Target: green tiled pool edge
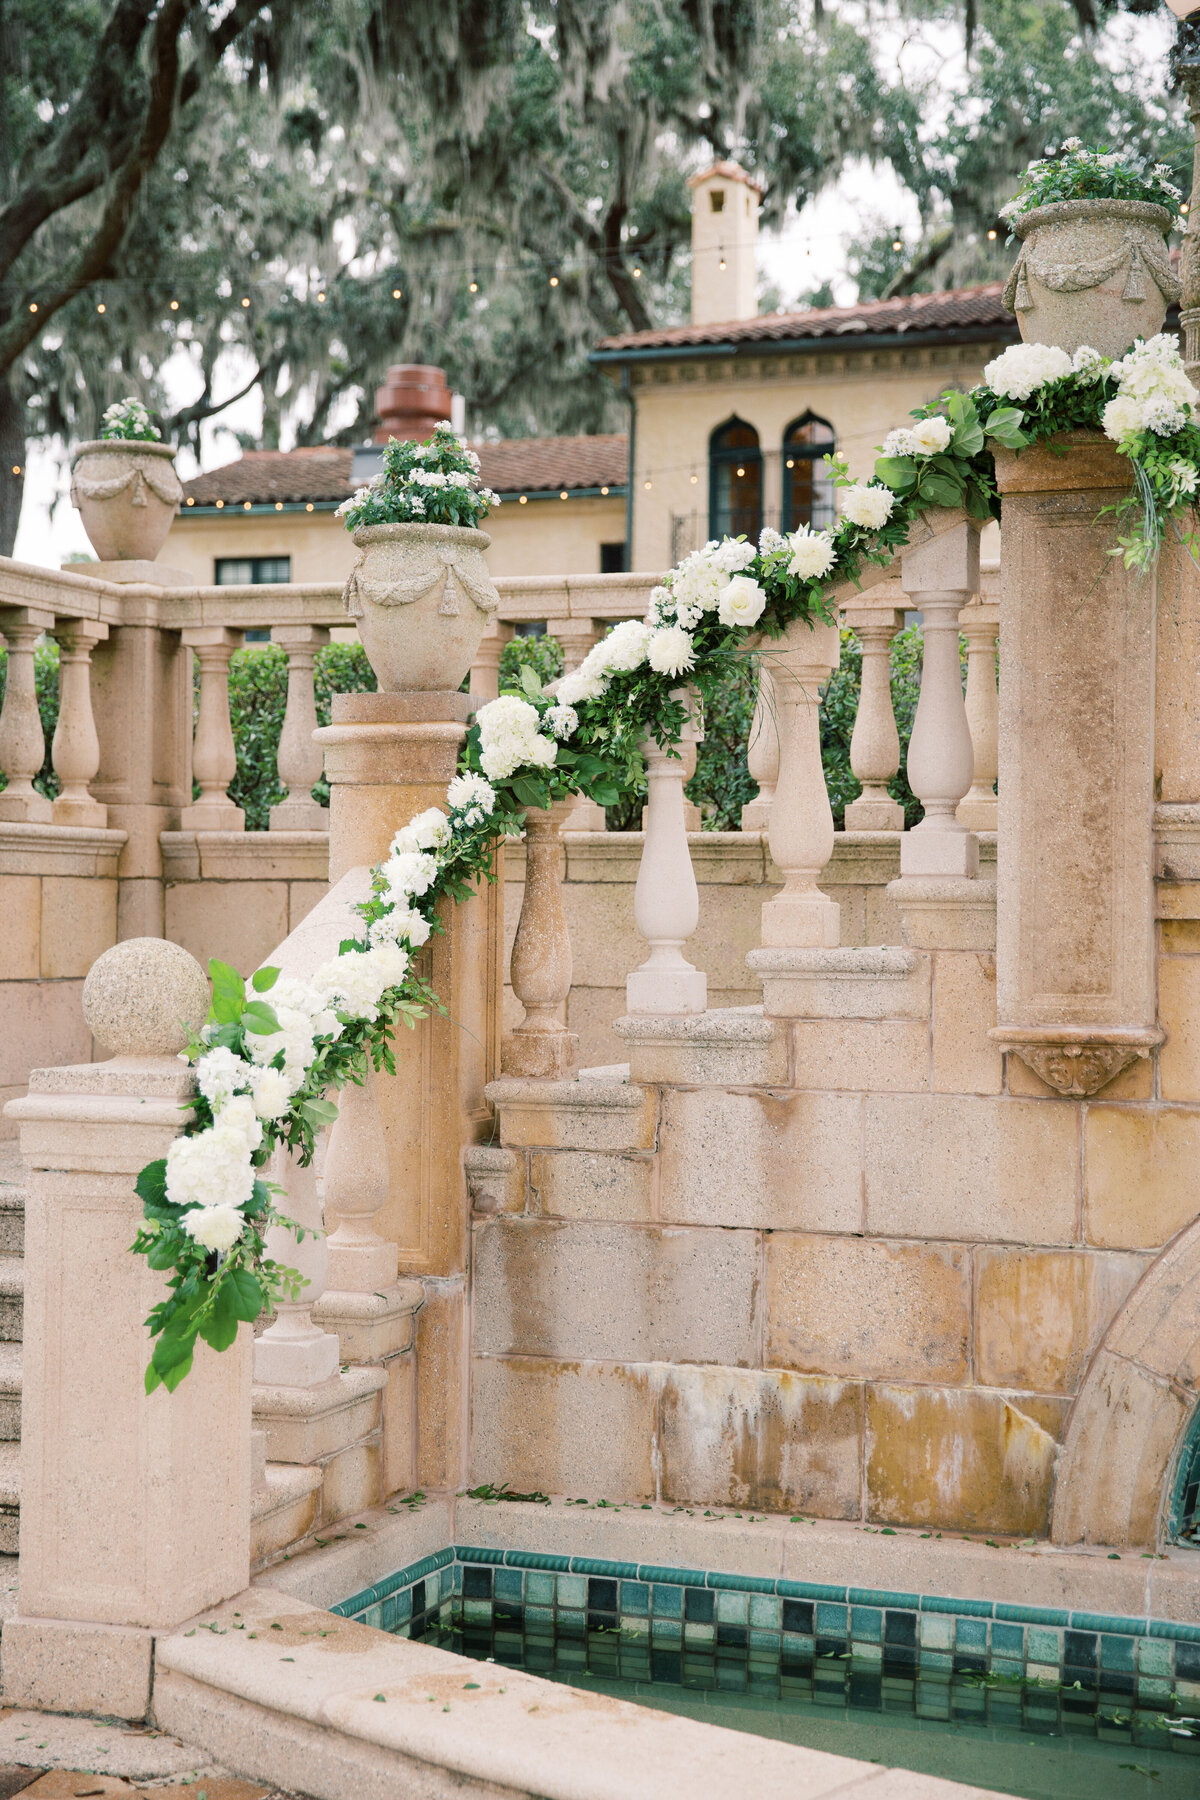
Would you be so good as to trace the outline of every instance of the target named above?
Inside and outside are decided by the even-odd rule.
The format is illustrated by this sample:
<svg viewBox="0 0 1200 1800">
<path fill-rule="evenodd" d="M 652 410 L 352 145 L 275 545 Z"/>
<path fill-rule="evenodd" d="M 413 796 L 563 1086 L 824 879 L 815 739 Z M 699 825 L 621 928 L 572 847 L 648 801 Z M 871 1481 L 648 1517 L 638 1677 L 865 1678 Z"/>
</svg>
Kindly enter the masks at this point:
<svg viewBox="0 0 1200 1800">
<path fill-rule="evenodd" d="M 602 1627 L 648 1636 L 656 1642 L 727 1646 L 806 1656 L 845 1655 L 925 1672 L 973 1671 L 1069 1687 L 1080 1685 L 1161 1705 L 1173 1697 L 1200 1700 L 1200 1624 L 1064 1610 L 700 1570 L 454 1545 L 417 1561 L 330 1608 L 344 1617 L 404 1635 L 448 1606 L 458 1606 L 465 1620 L 482 1624 L 522 1617 L 575 1630 Z"/>
</svg>

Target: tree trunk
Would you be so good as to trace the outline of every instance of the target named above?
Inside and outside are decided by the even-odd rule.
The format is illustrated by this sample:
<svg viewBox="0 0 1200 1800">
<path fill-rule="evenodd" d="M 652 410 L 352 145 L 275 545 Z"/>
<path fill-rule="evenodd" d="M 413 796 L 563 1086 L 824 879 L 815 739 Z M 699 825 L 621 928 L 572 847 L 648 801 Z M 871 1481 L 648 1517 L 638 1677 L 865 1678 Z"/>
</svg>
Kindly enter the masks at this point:
<svg viewBox="0 0 1200 1800">
<path fill-rule="evenodd" d="M 0 555 L 12 556 L 21 510 L 25 482 L 26 448 L 24 409 L 7 379 L 0 379 Z"/>
</svg>

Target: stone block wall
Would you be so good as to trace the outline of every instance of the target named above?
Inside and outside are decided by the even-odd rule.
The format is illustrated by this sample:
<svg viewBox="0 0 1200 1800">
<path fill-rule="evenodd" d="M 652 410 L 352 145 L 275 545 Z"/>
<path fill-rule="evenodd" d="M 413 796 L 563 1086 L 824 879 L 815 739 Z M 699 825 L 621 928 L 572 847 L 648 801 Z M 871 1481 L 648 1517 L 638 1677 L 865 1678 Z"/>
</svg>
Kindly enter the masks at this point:
<svg viewBox="0 0 1200 1800">
<path fill-rule="evenodd" d="M 161 838 L 163 858 L 165 935 L 188 950 L 204 967 L 213 956 L 232 964 L 245 976 L 266 959 L 328 891 L 329 839 L 323 831 L 273 831 L 265 832 L 163 832 Z"/>
<path fill-rule="evenodd" d="M 742 1507 L 872 1523 L 1038 1537 L 1047 1534 L 1060 1446 L 1070 1406 L 1117 1311 L 1169 1241 L 1193 1218 L 1200 1133 L 1200 917 L 1160 924 L 1159 1021 L 1167 1037 L 1161 1057 L 1136 1062 L 1090 1100 L 1064 1099 L 986 1036 L 995 1019 L 995 957 L 985 949 L 922 952 L 927 996 L 919 1017 L 745 1021 L 736 1052 L 690 1025 L 683 1041 L 624 1033 L 634 1080 L 495 1084 L 502 1140 L 516 1160 L 504 1212 L 474 1224 L 472 1478 L 582 1497 Z M 1164 891 L 1159 910 L 1200 907 Z"/>
</svg>

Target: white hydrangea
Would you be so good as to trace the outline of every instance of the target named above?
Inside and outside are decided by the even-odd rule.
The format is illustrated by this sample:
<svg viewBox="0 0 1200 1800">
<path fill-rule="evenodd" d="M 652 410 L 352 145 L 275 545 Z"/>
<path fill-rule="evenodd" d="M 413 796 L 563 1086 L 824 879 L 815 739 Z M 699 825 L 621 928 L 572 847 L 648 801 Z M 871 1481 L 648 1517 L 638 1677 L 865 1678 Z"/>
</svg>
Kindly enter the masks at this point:
<svg viewBox="0 0 1200 1800">
<path fill-rule="evenodd" d="M 1019 343 L 1009 347 L 984 367 L 983 374 L 984 382 L 1000 397 L 1020 401 L 1026 400 L 1039 388 L 1072 373 L 1072 358 L 1061 347 L 1037 343 Z"/>
<path fill-rule="evenodd" d="M 767 597 L 765 592 L 758 582 L 743 573 L 733 576 L 721 591 L 718 609 L 718 616 L 721 623 L 728 627 L 748 627 L 755 624 L 765 608 Z"/>
<path fill-rule="evenodd" d="M 1072 371 L 1079 381 L 1090 384 L 1100 380 L 1105 371 L 1108 361 L 1101 353 L 1088 345 L 1078 347 L 1071 360 Z"/>
<path fill-rule="evenodd" d="M 895 497 L 888 487 L 876 484 L 856 483 L 842 491 L 842 515 L 852 523 L 866 529 L 879 530 L 886 524 L 894 508 Z"/>
<path fill-rule="evenodd" d="M 953 433 L 949 422 L 942 415 L 934 415 L 917 422 L 911 431 L 914 453 L 920 455 L 931 455 L 944 451 L 950 444 Z"/>
<path fill-rule="evenodd" d="M 414 909 L 395 906 L 388 916 L 394 926 L 394 931 L 389 941 L 393 942 L 403 940 L 412 948 L 420 948 L 428 941 L 431 931 L 430 922 L 420 913 Z"/>
<path fill-rule="evenodd" d="M 578 715 L 574 708 L 564 703 L 558 703 L 545 714 L 545 722 L 558 740 L 565 740 L 571 737 L 578 728 Z"/>
<path fill-rule="evenodd" d="M 881 454 L 885 457 L 900 457 L 915 454 L 915 443 L 912 431 L 907 428 L 901 427 L 894 429 L 887 434 L 881 447 Z"/>
<path fill-rule="evenodd" d="M 1130 395 L 1143 399 L 1166 399 L 1178 408 L 1195 405 L 1199 397 L 1183 367 L 1177 341 L 1167 334 L 1159 334 L 1148 341 L 1136 343 L 1126 356 L 1113 364 L 1111 372 L 1118 377 L 1120 395 Z"/>
<path fill-rule="evenodd" d="M 512 695 L 504 695 L 480 709 L 477 718 L 480 734 L 480 760 L 484 773 L 493 781 L 505 779 L 523 765 L 552 766 L 558 751 L 554 742 L 539 732 L 540 719 L 537 711 L 530 703 Z"/>
<path fill-rule="evenodd" d="M 210 1129 L 190 1136 L 176 1138 L 169 1147 L 166 1160 L 166 1191 L 168 1200 L 177 1207 L 243 1206 L 252 1198 L 255 1172 L 243 1139 L 240 1144 L 236 1135 Z"/>
<path fill-rule="evenodd" d="M 628 620 L 620 623 L 590 651 L 582 667 L 590 673 L 611 672 L 630 672 L 637 669 L 646 659 L 650 629 L 641 620 Z"/>
<path fill-rule="evenodd" d="M 677 605 L 702 612 L 715 610 L 721 588 L 724 584 L 726 572 L 718 568 L 701 552 L 697 552 L 684 561 L 673 578 L 672 587 Z"/>
<path fill-rule="evenodd" d="M 215 1116 L 209 1135 L 218 1140 L 249 1156 L 261 1145 L 263 1134 L 261 1121 L 255 1110 L 253 1099 L 248 1094 L 232 1097 Z"/>
<path fill-rule="evenodd" d="M 227 1252 L 241 1239 L 246 1225 L 245 1216 L 233 1205 L 217 1204 L 196 1207 L 185 1213 L 180 1221 L 183 1231 L 202 1247 L 210 1251 Z"/>
<path fill-rule="evenodd" d="M 377 1017 L 379 1001 L 386 988 L 402 980 L 408 961 L 407 954 L 396 945 L 380 944 L 366 951 L 348 951 L 322 965 L 314 975 L 314 985 L 326 992 L 332 1005 L 348 1016 L 372 1021 Z"/>
<path fill-rule="evenodd" d="M 679 675 L 690 669 L 694 663 L 694 639 L 680 625 L 656 629 L 650 637 L 648 659 L 651 667 L 660 673 L 673 676 Z"/>
<path fill-rule="evenodd" d="M 803 580 L 821 579 L 828 574 L 835 561 L 835 553 L 831 534 L 827 532 L 815 532 L 806 524 L 790 535 L 787 541 L 791 554 L 788 566 L 788 573 Z"/>
<path fill-rule="evenodd" d="M 1102 424 L 1105 434 L 1112 440 L 1116 442 L 1143 429 L 1144 403 L 1134 395 L 1119 395 L 1107 403 L 1102 413 Z"/>
<path fill-rule="evenodd" d="M 469 772 L 453 777 L 447 789 L 447 802 L 453 811 L 477 808 L 485 815 L 491 815 L 495 804 L 495 790 L 485 778 L 473 772 Z"/>
<path fill-rule="evenodd" d="M 714 547 L 708 546 L 701 554 L 707 558 L 712 567 L 726 575 L 737 574 L 751 565 L 757 553 L 754 545 L 741 539 L 726 538 Z"/>
<path fill-rule="evenodd" d="M 438 866 L 436 858 L 429 853 L 417 850 L 409 850 L 389 857 L 382 867 L 382 874 L 394 899 L 405 900 L 409 897 L 422 895 L 427 892 L 437 875 Z"/>
<path fill-rule="evenodd" d="M 196 1075 L 199 1092 L 208 1101 L 215 1114 L 238 1091 L 244 1091 L 250 1087 L 254 1068 L 227 1047 L 220 1046 L 206 1052 L 196 1063 Z"/>
<path fill-rule="evenodd" d="M 769 526 L 765 526 L 760 533 L 758 547 L 761 554 L 771 554 L 785 547 L 785 540 L 781 533 Z"/>
<path fill-rule="evenodd" d="M 429 851 L 443 847 L 449 843 L 451 835 L 449 822 L 445 814 L 437 807 L 432 807 L 417 816 L 395 834 L 391 847 L 393 855 L 416 851 Z"/>
<path fill-rule="evenodd" d="M 287 1111 L 293 1094 L 301 1083 L 293 1080 L 293 1073 L 268 1066 L 257 1070 L 253 1093 L 254 1110 L 260 1119 L 271 1120 L 281 1118 Z"/>
<path fill-rule="evenodd" d="M 555 685 L 555 696 L 559 703 L 572 706 L 601 697 L 607 685 L 605 677 L 581 668 L 563 676 Z"/>
</svg>

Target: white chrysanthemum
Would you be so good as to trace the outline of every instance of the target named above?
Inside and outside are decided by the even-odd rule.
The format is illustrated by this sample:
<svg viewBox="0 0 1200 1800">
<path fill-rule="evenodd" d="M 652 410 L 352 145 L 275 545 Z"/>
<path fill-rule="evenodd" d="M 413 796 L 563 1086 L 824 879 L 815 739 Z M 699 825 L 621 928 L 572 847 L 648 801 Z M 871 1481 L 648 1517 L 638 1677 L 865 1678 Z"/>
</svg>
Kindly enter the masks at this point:
<svg viewBox="0 0 1200 1800">
<path fill-rule="evenodd" d="M 721 592 L 718 609 L 718 616 L 721 623 L 728 627 L 749 627 L 755 624 L 765 608 L 767 595 L 757 581 L 743 574 L 733 575 Z"/>
<path fill-rule="evenodd" d="M 948 421 L 940 414 L 917 421 L 911 432 L 914 453 L 921 455 L 932 455 L 947 449 L 952 439 L 952 429 Z"/>
<path fill-rule="evenodd" d="M 1194 466 L 1181 459 L 1175 459 L 1170 463 L 1169 468 L 1179 495 L 1190 495 L 1196 494 L 1198 482 L 1198 471 Z"/>
<path fill-rule="evenodd" d="M 414 851 L 429 851 L 444 847 L 450 840 L 451 833 L 448 818 L 439 808 L 433 807 L 418 815 L 395 834 L 392 843 L 392 854 L 401 854 Z"/>
<path fill-rule="evenodd" d="M 852 523 L 866 529 L 879 530 L 887 523 L 895 504 L 895 495 L 884 485 L 857 483 L 842 491 L 842 515 Z"/>
<path fill-rule="evenodd" d="M 910 429 L 901 427 L 894 429 L 887 434 L 881 447 L 881 454 L 885 457 L 898 457 L 912 455 L 915 449 L 913 434 Z"/>
<path fill-rule="evenodd" d="M 427 892 L 437 875 L 437 860 L 430 854 L 419 851 L 409 851 L 390 856 L 382 866 L 382 874 L 393 897 L 402 899 Z"/>
<path fill-rule="evenodd" d="M 791 554 L 788 566 L 788 573 L 803 580 L 821 579 L 828 574 L 835 561 L 835 554 L 831 534 L 827 532 L 815 532 L 808 526 L 802 526 L 788 537 L 788 544 Z"/>
<path fill-rule="evenodd" d="M 176 1138 L 169 1147 L 166 1160 L 166 1191 L 168 1200 L 176 1206 L 242 1206 L 252 1198 L 255 1176 L 248 1151 L 237 1143 L 236 1136 L 207 1130 L 190 1136 Z"/>
<path fill-rule="evenodd" d="M 1071 360 L 1071 367 L 1078 380 L 1085 383 L 1093 383 L 1099 380 L 1105 372 L 1106 360 L 1102 354 L 1090 346 L 1083 345 L 1077 348 Z"/>
<path fill-rule="evenodd" d="M 694 639 L 679 625 L 657 629 L 650 638 L 648 658 L 651 667 L 660 673 L 674 676 L 682 674 L 691 668 L 694 662 Z"/>
<path fill-rule="evenodd" d="M 490 815 L 495 805 L 495 790 L 485 778 L 475 772 L 468 772 L 454 777 L 449 784 L 446 795 L 447 801 L 452 810 L 462 810 L 468 807 L 477 806 L 486 814 Z"/>
<path fill-rule="evenodd" d="M 1120 394 L 1105 405 L 1102 416 L 1102 424 L 1105 434 L 1115 442 L 1120 442 L 1125 436 L 1144 430 L 1144 402 L 1132 395 Z"/>
<path fill-rule="evenodd" d="M 183 1231 L 202 1247 L 210 1251 L 225 1252 L 240 1240 L 246 1225 L 246 1218 L 234 1205 L 218 1204 L 193 1208 L 184 1214 L 180 1222 Z"/>
<path fill-rule="evenodd" d="M 292 1076 L 288 1071 L 266 1067 L 256 1071 L 253 1098 L 254 1109 L 260 1119 L 271 1120 L 280 1118 L 287 1112 L 292 1095 L 300 1083 L 293 1083 Z"/>
<path fill-rule="evenodd" d="M 578 715 L 573 707 L 560 703 L 551 708 L 545 716 L 545 722 L 558 740 L 566 740 L 578 729 Z"/>
<path fill-rule="evenodd" d="M 236 1092 L 247 1090 L 251 1086 L 252 1066 L 226 1047 L 219 1046 L 202 1055 L 196 1065 L 196 1074 L 199 1091 L 209 1103 L 215 1114 Z"/>
</svg>

